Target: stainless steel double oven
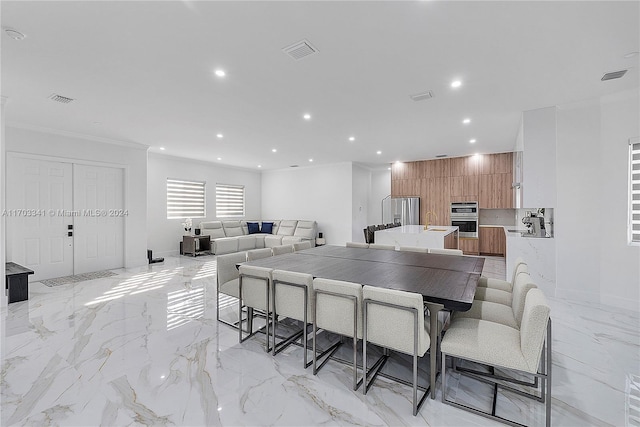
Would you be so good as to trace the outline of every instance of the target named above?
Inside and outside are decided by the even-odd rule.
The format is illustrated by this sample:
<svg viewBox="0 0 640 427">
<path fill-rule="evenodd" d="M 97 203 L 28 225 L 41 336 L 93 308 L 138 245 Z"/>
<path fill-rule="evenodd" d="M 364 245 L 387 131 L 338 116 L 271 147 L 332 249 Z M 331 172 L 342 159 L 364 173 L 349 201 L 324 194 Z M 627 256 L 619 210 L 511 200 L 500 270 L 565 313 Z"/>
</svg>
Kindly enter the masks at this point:
<svg viewBox="0 0 640 427">
<path fill-rule="evenodd" d="M 451 226 L 455 226 L 459 227 L 459 237 L 478 237 L 478 202 L 451 202 L 451 212 L 450 216 L 451 220 Z"/>
</svg>

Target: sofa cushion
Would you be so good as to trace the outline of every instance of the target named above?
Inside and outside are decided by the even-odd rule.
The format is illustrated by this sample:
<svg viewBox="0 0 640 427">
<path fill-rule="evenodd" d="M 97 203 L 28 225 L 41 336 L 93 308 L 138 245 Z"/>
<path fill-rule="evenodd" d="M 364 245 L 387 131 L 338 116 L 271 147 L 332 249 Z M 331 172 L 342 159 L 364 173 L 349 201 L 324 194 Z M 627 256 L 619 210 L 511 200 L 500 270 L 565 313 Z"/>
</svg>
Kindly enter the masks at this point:
<svg viewBox="0 0 640 427">
<path fill-rule="evenodd" d="M 216 255 L 233 253 L 238 251 L 238 243 L 239 239 L 236 237 L 229 237 L 225 238 L 216 239 L 213 243 L 213 250 Z"/>
<path fill-rule="evenodd" d="M 273 228 L 273 222 L 262 222 L 260 230 L 260 233 L 267 234 L 272 234 Z"/>
<path fill-rule="evenodd" d="M 224 221 L 222 222 L 226 237 L 234 237 L 244 235 L 240 221 Z"/>
<path fill-rule="evenodd" d="M 277 234 L 283 236 L 293 236 L 298 222 L 297 220 L 284 220 L 280 222 L 280 225 L 278 229 Z"/>
<path fill-rule="evenodd" d="M 221 221 L 208 221 L 202 222 L 200 224 L 201 235 L 206 235 L 210 236 L 211 240 L 222 238 L 226 237 Z"/>
<path fill-rule="evenodd" d="M 296 236 L 311 240 L 316 238 L 317 230 L 317 225 L 316 221 L 298 221 L 295 229 L 294 236 Z"/>
<path fill-rule="evenodd" d="M 247 227 L 247 234 L 253 234 L 260 233 L 260 224 L 257 222 L 248 222 L 246 223 Z"/>
<path fill-rule="evenodd" d="M 238 250 L 241 251 L 251 250 L 256 248 L 256 239 L 254 235 L 248 235 L 244 236 L 239 236 L 235 238 L 238 240 Z"/>
</svg>

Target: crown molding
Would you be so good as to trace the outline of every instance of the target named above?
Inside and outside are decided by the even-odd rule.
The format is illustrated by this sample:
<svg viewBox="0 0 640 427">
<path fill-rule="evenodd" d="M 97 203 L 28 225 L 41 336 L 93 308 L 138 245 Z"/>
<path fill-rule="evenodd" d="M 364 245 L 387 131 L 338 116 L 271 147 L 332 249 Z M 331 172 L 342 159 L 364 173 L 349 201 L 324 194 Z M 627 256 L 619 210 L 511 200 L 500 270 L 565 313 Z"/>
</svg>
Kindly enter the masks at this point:
<svg viewBox="0 0 640 427">
<path fill-rule="evenodd" d="M 142 150 L 146 151 L 149 147 L 149 145 L 133 142 L 119 140 L 91 135 L 68 131 L 29 124 L 14 122 L 7 122 L 5 127 L 10 127 L 20 129 L 63 136 L 88 140 L 103 143 L 122 146 L 129 148 Z"/>
</svg>

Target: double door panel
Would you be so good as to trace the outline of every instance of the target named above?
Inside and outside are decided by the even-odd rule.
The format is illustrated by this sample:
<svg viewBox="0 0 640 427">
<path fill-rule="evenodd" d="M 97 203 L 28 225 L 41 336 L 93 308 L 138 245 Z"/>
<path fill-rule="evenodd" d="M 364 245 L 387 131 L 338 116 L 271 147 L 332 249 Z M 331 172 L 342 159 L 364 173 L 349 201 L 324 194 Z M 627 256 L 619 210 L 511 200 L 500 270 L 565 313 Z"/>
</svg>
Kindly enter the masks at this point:
<svg viewBox="0 0 640 427">
<path fill-rule="evenodd" d="M 11 156 L 7 160 L 7 259 L 34 270 L 33 281 L 107 269 L 118 268 L 124 266 L 124 222 L 123 169 L 83 165 Z"/>
</svg>

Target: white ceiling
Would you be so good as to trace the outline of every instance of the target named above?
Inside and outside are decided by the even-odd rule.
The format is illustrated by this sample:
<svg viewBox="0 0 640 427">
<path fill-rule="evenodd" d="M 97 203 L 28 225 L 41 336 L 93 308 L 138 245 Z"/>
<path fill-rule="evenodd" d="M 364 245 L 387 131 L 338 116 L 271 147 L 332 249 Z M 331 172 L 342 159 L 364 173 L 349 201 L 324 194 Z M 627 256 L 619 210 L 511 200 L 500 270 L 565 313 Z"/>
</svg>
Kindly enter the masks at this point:
<svg viewBox="0 0 640 427">
<path fill-rule="evenodd" d="M 441 153 L 452 156 L 513 150 L 522 111 L 573 102 L 639 87 L 638 56 L 626 59 L 623 55 L 639 51 L 639 2 L 482 2 L 439 2 L 435 1 L 391 2 L 197 2 L 193 1 L 25 2 L 1 1 L 2 26 L 17 29 L 28 37 L 17 42 L 2 32 L 2 96 L 10 98 L 5 111 L 8 124 L 51 129 L 148 145 L 151 151 L 204 160 L 241 167 L 270 169 L 299 165 L 352 161 L 373 165 L 402 160 L 430 159 Z M 303 39 L 309 40 L 320 52 L 295 62 L 281 49 Z M 599 81 L 605 72 L 631 68 L 621 80 Z M 433 98 L 415 103 L 408 95 L 433 90 Z M 53 92 L 76 100 L 62 105 L 47 99 Z M 222 80 L 212 73 L 218 66 L 228 73 Z M 454 78 L 464 83 L 456 90 L 449 86 Z M 313 115 L 311 121 L 301 119 L 305 111 Z M 464 117 L 472 118 L 471 125 L 461 124 Z"/>
</svg>

